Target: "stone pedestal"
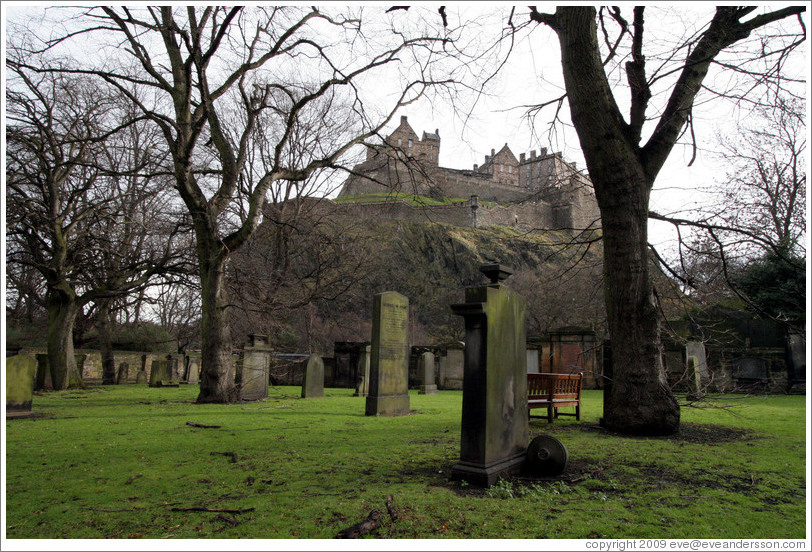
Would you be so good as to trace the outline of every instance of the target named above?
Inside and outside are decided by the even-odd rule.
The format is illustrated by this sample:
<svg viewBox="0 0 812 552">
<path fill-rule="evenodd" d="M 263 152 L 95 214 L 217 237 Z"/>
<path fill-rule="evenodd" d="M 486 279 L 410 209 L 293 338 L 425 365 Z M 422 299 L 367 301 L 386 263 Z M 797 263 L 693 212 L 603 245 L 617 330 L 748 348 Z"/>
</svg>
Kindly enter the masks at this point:
<svg viewBox="0 0 812 552">
<path fill-rule="evenodd" d="M 241 378 L 239 384 L 241 400 L 259 400 L 268 397 L 270 356 L 271 350 L 267 336 L 254 334 L 249 337 L 249 343 L 244 348 L 240 356 Z"/>
<path fill-rule="evenodd" d="M 319 398 L 324 396 L 324 363 L 322 357 L 314 354 L 309 357 L 304 374 L 301 394 L 302 398 Z"/>
<path fill-rule="evenodd" d="M 480 270 L 491 278 L 491 284 L 466 289 L 465 303 L 451 306 L 454 313 L 465 318 L 465 357 L 462 413 L 460 462 L 452 468 L 452 479 L 460 479 L 479 486 L 491 486 L 502 476 L 519 471 L 524 461 L 529 438 L 528 425 L 526 363 L 525 302 L 521 297 L 499 282 L 511 274 L 510 270 L 499 265 L 486 265 Z"/>
<path fill-rule="evenodd" d="M 32 416 L 32 405 L 34 385 L 37 368 L 37 359 L 27 355 L 17 355 L 6 358 L 5 376 L 6 380 L 6 418 L 23 418 Z"/>
<path fill-rule="evenodd" d="M 408 371 L 409 346 L 408 341 L 408 315 L 409 303 L 408 298 L 396 292 L 385 292 L 374 296 L 369 391 L 366 401 L 366 415 L 398 416 L 409 414 Z"/>
<path fill-rule="evenodd" d="M 419 364 L 418 368 L 421 379 L 421 384 L 419 390 L 419 394 L 438 394 L 437 386 L 435 383 L 435 358 L 433 353 L 429 352 L 424 352 L 419 359 Z"/>
</svg>

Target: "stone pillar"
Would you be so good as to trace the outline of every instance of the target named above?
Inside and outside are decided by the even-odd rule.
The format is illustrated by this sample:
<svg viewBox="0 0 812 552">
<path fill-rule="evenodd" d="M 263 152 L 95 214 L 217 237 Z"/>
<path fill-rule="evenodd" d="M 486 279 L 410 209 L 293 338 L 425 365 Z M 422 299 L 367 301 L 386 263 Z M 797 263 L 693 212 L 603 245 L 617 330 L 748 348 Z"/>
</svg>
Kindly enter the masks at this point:
<svg viewBox="0 0 812 552">
<path fill-rule="evenodd" d="M 374 296 L 369 391 L 366 401 L 366 415 L 399 416 L 409 414 L 408 375 L 409 346 L 408 341 L 408 313 L 409 303 L 408 298 L 396 292 L 383 292 Z"/>
<path fill-rule="evenodd" d="M 35 358 L 27 355 L 17 355 L 6 358 L 5 374 L 6 380 L 6 418 L 25 418 L 31 416 L 34 385 L 38 362 Z"/>
<path fill-rule="evenodd" d="M 465 358 L 462 411 L 460 462 L 452 468 L 452 479 L 461 479 L 480 486 L 492 486 L 500 476 L 519 471 L 525 459 L 529 436 L 528 423 L 525 314 L 525 301 L 517 294 L 500 283 L 513 272 L 499 265 L 484 265 L 480 270 L 492 280 L 488 285 L 466 288 L 466 303 L 451 306 L 452 311 L 465 319 Z"/>
<path fill-rule="evenodd" d="M 370 365 L 371 365 L 371 345 L 365 345 L 360 347 L 357 364 L 358 372 L 358 380 L 354 396 L 367 397 L 369 393 Z"/>
<path fill-rule="evenodd" d="M 437 386 L 435 383 L 435 358 L 433 353 L 429 352 L 424 352 L 419 359 L 418 371 L 421 378 L 421 385 L 419 389 L 419 394 L 438 394 Z"/>
<path fill-rule="evenodd" d="M 324 396 L 324 363 L 321 356 L 313 354 L 308 359 L 304 375 L 301 394 L 302 398 L 316 398 Z"/>
<path fill-rule="evenodd" d="M 249 336 L 249 344 L 244 347 L 240 356 L 241 374 L 241 379 L 239 383 L 240 395 L 241 400 L 259 400 L 268 397 L 270 355 L 271 351 L 268 336 L 253 334 Z"/>
</svg>

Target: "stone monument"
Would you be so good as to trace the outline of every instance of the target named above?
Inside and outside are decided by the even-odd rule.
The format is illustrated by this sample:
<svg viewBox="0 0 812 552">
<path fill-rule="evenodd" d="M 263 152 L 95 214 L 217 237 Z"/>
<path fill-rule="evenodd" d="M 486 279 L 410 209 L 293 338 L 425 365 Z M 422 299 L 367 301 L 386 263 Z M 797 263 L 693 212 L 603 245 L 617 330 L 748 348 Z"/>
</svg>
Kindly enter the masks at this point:
<svg viewBox="0 0 812 552">
<path fill-rule="evenodd" d="M 492 280 L 490 284 L 466 288 L 464 303 L 451 306 L 453 313 L 464 318 L 465 324 L 464 376 L 463 391 L 460 462 L 452 467 L 452 479 L 464 480 L 476 485 L 491 486 L 502 476 L 519 471 L 524 463 L 529 440 L 527 400 L 525 302 L 520 296 L 500 283 L 513 272 L 497 263 L 481 266 L 481 271 Z"/>
<path fill-rule="evenodd" d="M 421 385 L 419 389 L 419 394 L 438 394 L 437 386 L 435 383 L 435 357 L 433 353 L 429 352 L 424 352 L 420 357 L 418 366 L 421 379 Z"/>
<path fill-rule="evenodd" d="M 383 292 L 374 296 L 369 391 L 366 401 L 366 415 L 398 416 L 409 414 L 408 373 L 409 346 L 408 341 L 408 317 L 409 303 L 408 298 L 396 292 Z"/>
<path fill-rule="evenodd" d="M 6 418 L 23 418 L 31 416 L 35 376 L 37 371 L 37 360 L 30 356 L 20 354 L 6 358 L 5 374 L 6 380 Z"/>
<path fill-rule="evenodd" d="M 308 359 L 303 379 L 301 395 L 302 398 L 316 398 L 324 396 L 324 362 L 320 355 L 313 354 Z"/>
<path fill-rule="evenodd" d="M 243 349 L 239 361 L 241 377 L 239 383 L 240 399 L 250 401 L 263 399 L 268 396 L 270 357 L 271 349 L 267 335 L 251 334 L 249 338 L 249 343 Z"/>
</svg>

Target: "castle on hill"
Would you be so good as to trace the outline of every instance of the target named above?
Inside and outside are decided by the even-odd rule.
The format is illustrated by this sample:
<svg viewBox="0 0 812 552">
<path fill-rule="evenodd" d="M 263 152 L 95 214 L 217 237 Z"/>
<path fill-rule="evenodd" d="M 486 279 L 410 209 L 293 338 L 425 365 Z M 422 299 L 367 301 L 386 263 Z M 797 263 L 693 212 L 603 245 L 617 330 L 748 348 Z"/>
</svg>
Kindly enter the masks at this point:
<svg viewBox="0 0 812 552">
<path fill-rule="evenodd" d="M 423 132 L 420 138 L 409 124 L 406 116 L 402 116 L 399 127 L 379 145 L 368 146 L 365 161 L 355 166 L 342 188 L 339 197 L 373 194 L 403 193 L 440 199 L 461 198 L 467 201 L 456 204 L 456 209 L 468 209 L 467 216 L 443 216 L 445 206 L 434 209 L 439 221 L 451 217 L 447 222 L 474 226 L 492 224 L 522 225 L 536 229 L 584 229 L 599 227 L 599 213 L 590 178 L 574 164 L 566 162 L 559 153 L 549 153 L 543 147 L 539 156 L 534 149 L 527 155 L 520 153 L 518 160 L 506 143 L 498 152 L 492 149 L 482 165 L 475 164 L 472 169 L 455 169 L 439 166 L 440 138 L 439 129 L 433 133 Z"/>
</svg>

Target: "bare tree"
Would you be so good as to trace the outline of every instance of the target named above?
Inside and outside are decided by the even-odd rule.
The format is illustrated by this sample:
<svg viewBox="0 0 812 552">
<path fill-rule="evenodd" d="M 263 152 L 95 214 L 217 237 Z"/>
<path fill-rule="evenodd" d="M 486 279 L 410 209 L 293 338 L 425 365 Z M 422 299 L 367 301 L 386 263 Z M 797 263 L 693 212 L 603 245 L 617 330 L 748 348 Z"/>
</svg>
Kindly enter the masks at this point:
<svg viewBox="0 0 812 552">
<path fill-rule="evenodd" d="M 144 201 L 144 183 L 118 187 L 112 184 L 120 174 L 104 160 L 123 130 L 139 121 L 122 116 L 120 94 L 111 94 L 88 79 L 59 73 L 40 73 L 26 69 L 21 61 L 32 61 L 20 49 L 12 47 L 6 60 L 10 75 L 7 91 L 7 152 L 6 156 L 8 263 L 37 270 L 45 284 L 45 302 L 48 318 L 47 347 L 54 388 L 63 389 L 80 380 L 76 371 L 73 332 L 75 321 L 87 304 L 122 296 L 144 285 L 165 268 L 172 258 L 171 239 L 154 240 L 154 221 L 147 224 L 130 211 L 134 201 Z M 141 243 L 125 243 L 121 241 L 129 232 Z M 137 171 L 139 167 L 130 166 L 127 171 Z"/>
<path fill-rule="evenodd" d="M 432 76 L 433 59 L 454 48 L 449 29 L 438 26 L 412 30 L 379 10 L 361 20 L 360 15 L 330 15 L 315 8 L 293 7 L 211 7 L 199 8 L 93 8 L 77 20 L 83 26 L 45 43 L 55 49 L 77 38 L 94 37 L 120 69 L 75 64 L 74 71 L 98 76 L 128 95 L 141 112 L 160 128 L 173 161 L 174 186 L 189 212 L 195 232 L 202 301 L 202 369 L 199 402 L 228 402 L 238 399 L 232 363 L 232 344 L 225 277 L 227 258 L 244 244 L 259 223 L 268 190 L 278 183 L 303 181 L 316 171 L 336 166 L 352 147 L 377 134 L 398 108 L 416 99 L 438 79 Z M 260 123 L 267 132 L 264 137 L 271 145 L 264 171 L 253 179 L 245 178 L 249 151 L 254 147 Z M 383 81 L 401 83 L 385 108 L 370 109 L 365 95 Z M 132 86 L 148 92 L 149 102 L 131 93 Z M 317 134 L 303 131 L 313 129 L 312 120 L 321 117 Z M 307 148 L 297 146 L 306 137 Z"/>
<path fill-rule="evenodd" d="M 653 72 L 647 62 L 645 47 L 648 39 L 645 7 L 635 7 L 631 23 L 624 18 L 620 8 L 558 7 L 554 13 L 542 13 L 531 7 L 530 20 L 546 25 L 558 35 L 567 101 L 598 201 L 603 233 L 605 286 L 608 326 L 613 348 L 613 387 L 605 399 L 605 426 L 633 434 L 670 434 L 679 428 L 680 409 L 666 382 L 661 351 L 659 316 L 650 276 L 648 235 L 649 197 L 656 178 L 677 141 L 691 126 L 691 113 L 710 70 L 734 68 L 737 64 L 721 65 L 726 62 L 722 54 L 754 33 L 805 11 L 805 7 L 788 7 L 755 14 L 755 7 L 720 6 L 694 36 L 666 52 Z M 805 37 L 804 23 L 798 18 L 798 32 L 789 34 L 789 42 L 775 47 L 766 34 L 760 37 L 764 46 L 751 57 L 740 54 L 738 64 L 745 72 L 761 62 L 757 76 L 768 84 L 779 85 L 786 58 Z M 624 118 L 607 73 L 618 81 L 616 71 L 624 71 L 628 88 L 628 119 Z M 652 130 L 646 127 L 654 104 L 658 110 Z M 611 63 L 616 59 L 626 59 L 624 66 Z M 662 106 L 652 101 L 665 97 Z M 617 37 L 609 37 L 614 27 Z"/>
</svg>

